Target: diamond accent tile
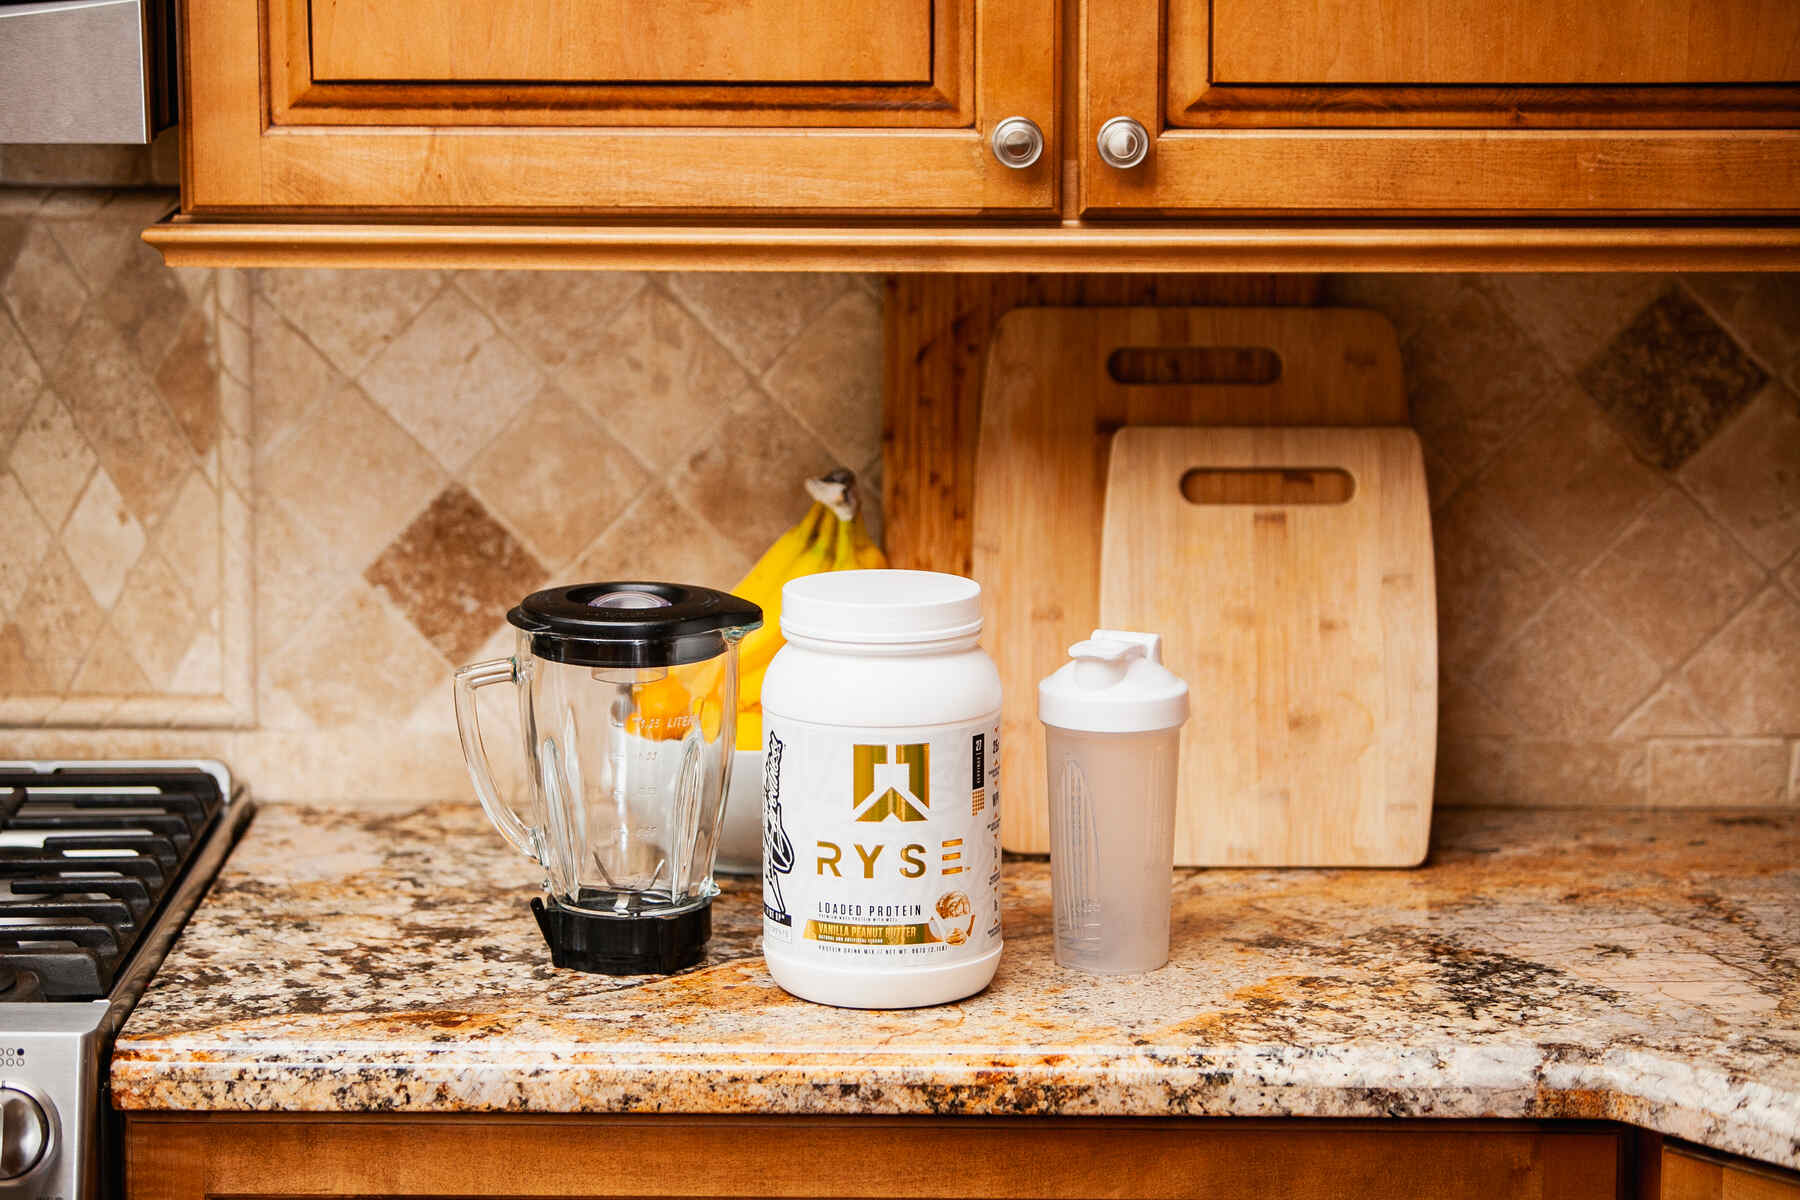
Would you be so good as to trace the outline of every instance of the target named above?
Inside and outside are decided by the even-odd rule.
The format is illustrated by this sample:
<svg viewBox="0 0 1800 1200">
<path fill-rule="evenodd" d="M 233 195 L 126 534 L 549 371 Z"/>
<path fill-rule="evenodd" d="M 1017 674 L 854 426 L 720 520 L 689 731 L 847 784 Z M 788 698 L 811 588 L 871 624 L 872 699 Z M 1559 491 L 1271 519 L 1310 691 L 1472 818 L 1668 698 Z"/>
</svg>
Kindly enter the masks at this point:
<svg viewBox="0 0 1800 1200">
<path fill-rule="evenodd" d="M 45 389 L 13 446 L 9 462 L 25 491 L 51 529 L 59 529 L 93 471 L 98 460 L 76 428 L 71 415 L 53 391 Z"/>
<path fill-rule="evenodd" d="M 96 694 L 117 697 L 143 695 L 154 691 L 149 678 L 132 657 L 109 623 L 97 637 L 92 651 L 77 673 L 70 686 L 70 691 L 77 694 Z"/>
<path fill-rule="evenodd" d="M 452 485 L 439 494 L 421 515 L 399 535 L 363 574 L 368 583 L 386 594 L 391 603 L 452 663 L 462 663 L 482 644 L 518 600 L 543 585 L 546 573 L 542 565 L 461 485 Z"/>
<path fill-rule="evenodd" d="M 0 472 L 0 623 L 9 617 L 53 540 L 51 532 L 44 524 L 15 476 L 9 472 Z"/>
<path fill-rule="evenodd" d="M 186 291 L 177 281 L 173 272 L 163 266 L 160 254 L 141 239 L 141 224 L 97 220 L 67 227 L 80 230 L 85 244 L 99 249 L 111 241 L 117 247 L 87 278 L 94 305 L 124 336 L 148 371 L 162 363 L 192 306 Z M 74 253 L 69 254 L 80 268 L 82 260 Z"/>
<path fill-rule="evenodd" d="M 1542 607 L 1555 587 L 1555 578 L 1497 514 L 1490 498 L 1470 491 L 1454 498 L 1437 517 L 1433 535 L 1441 659 L 1452 671 L 1467 670 L 1485 660 Z"/>
<path fill-rule="evenodd" d="M 654 469 L 667 468 L 693 449 L 722 418 L 728 405 L 741 394 L 748 378 L 732 357 L 691 315 L 654 285 L 635 297 L 614 320 L 585 341 L 556 379 L 566 393 L 592 410 L 608 431 Z"/>
<path fill-rule="evenodd" d="M 171 510 L 153 535 L 153 544 L 179 580 L 184 592 L 198 610 L 212 610 L 219 602 L 222 571 L 220 498 L 203 472 L 196 470 L 186 480 Z"/>
<path fill-rule="evenodd" d="M 1684 668 L 1682 679 L 1704 707 L 1719 718 L 1729 733 L 1740 735 L 1800 735 L 1800 602 L 1778 587 L 1769 586 L 1747 606 Z"/>
<path fill-rule="evenodd" d="M 1579 376 L 1581 383 L 1640 456 L 1655 466 L 1673 470 L 1689 459 L 1734 415 L 1746 405 L 1767 377 L 1706 311 L 1679 289 L 1671 289 L 1634 319 Z"/>
<path fill-rule="evenodd" d="M 9 274 L 0 283 L 0 300 L 8 309 L 41 366 L 59 360 L 87 302 L 87 293 L 74 269 L 42 223 L 31 223 L 20 243 Z"/>
<path fill-rule="evenodd" d="M 342 372 L 354 379 L 444 286 L 440 272 L 403 270 L 270 270 L 259 274 L 257 286 L 263 296 Z"/>
<path fill-rule="evenodd" d="M 448 469 L 458 472 L 542 385 L 538 369 L 461 292 L 447 288 L 375 359 L 359 378 L 366 391 Z"/>
<path fill-rule="evenodd" d="M 445 661 L 406 620 L 360 581 L 316 616 L 307 630 L 276 655 L 270 670 L 271 681 L 320 728 L 367 726 L 372 714 L 405 714 L 441 677 Z"/>
<path fill-rule="evenodd" d="M 1665 486 L 1659 476 L 1634 458 L 1623 441 L 1583 396 L 1571 390 L 1538 418 L 1531 430 L 1501 453 L 1474 486 L 1489 489 L 1552 568 L 1566 574 L 1589 564 Z"/>
<path fill-rule="evenodd" d="M 1749 599 L 1763 582 L 1763 572 L 1737 548 L 1684 496 L 1672 488 L 1657 500 L 1606 555 L 1583 578 L 1580 587 L 1610 622 L 1645 648 L 1664 669 L 1680 663 Z"/>
<path fill-rule="evenodd" d="M 1666 682 L 1634 713 L 1615 731 L 1615 738 L 1635 740 L 1663 737 L 1705 736 L 1724 733 L 1722 727 L 1703 713 L 1680 686 Z"/>
<path fill-rule="evenodd" d="M 130 574 L 122 595 L 113 611 L 110 625 L 135 661 L 150 679 L 167 680 L 200 628 L 202 619 L 193 607 L 182 583 L 159 555 L 145 554 Z"/>
<path fill-rule="evenodd" d="M 118 598 L 126 578 L 148 541 L 142 526 L 126 505 L 108 473 L 103 469 L 95 472 L 71 513 L 62 532 L 62 545 L 93 598 L 102 610 L 110 610 Z"/>
<path fill-rule="evenodd" d="M 1510 316 L 1547 351 L 1562 371 L 1573 373 L 1588 362 L 1616 336 L 1632 317 L 1653 301 L 1670 283 L 1664 275 L 1599 272 L 1592 273 L 1498 274 L 1485 278 L 1486 286 Z"/>
<path fill-rule="evenodd" d="M 646 277 L 636 272 L 594 271 L 467 271 L 454 274 L 453 283 L 485 310 L 501 329 L 545 368 L 557 369 L 600 327 L 607 326 L 621 307 L 644 287 Z"/>
<path fill-rule="evenodd" d="M 46 555 L 15 610 L 13 624 L 18 628 L 24 653 L 41 671 L 51 692 L 65 691 L 86 656 L 105 616 L 93 600 L 66 552 L 58 545 Z"/>
<path fill-rule="evenodd" d="M 133 512 L 146 524 L 154 524 L 168 506 L 195 459 L 187 439 L 153 389 L 149 377 L 120 332 L 101 317 L 93 314 L 84 319 L 70 340 L 68 352 L 51 378 L 74 420 Z"/>
<path fill-rule="evenodd" d="M 670 277 L 670 287 L 745 365 L 757 373 L 766 370 L 790 343 L 826 307 L 850 286 L 850 278 L 842 275 L 808 273 L 720 272 L 716 273 L 682 273 Z"/>
<path fill-rule="evenodd" d="M 1775 567 L 1800 549 L 1800 399 L 1782 387 L 1770 387 L 1727 430 L 1683 468 L 1680 478 L 1702 504 L 1765 566 Z"/>
<path fill-rule="evenodd" d="M 13 439 L 36 400 L 42 385 L 42 373 L 22 336 L 8 314 L 0 310 L 0 457 L 4 456 L 10 448 Z"/>
<path fill-rule="evenodd" d="M 1647 697 L 1662 675 L 1642 649 L 1610 630 L 1589 603 L 1572 592 L 1563 592 L 1480 672 L 1477 681 L 1487 695 L 1526 729 L 1547 737 L 1604 737 Z"/>
<path fill-rule="evenodd" d="M 434 460 L 383 411 L 355 391 L 324 399 L 307 422 L 259 472 L 263 488 L 331 546 L 331 560 L 342 569 L 355 571 L 370 562 L 442 485 L 443 473 Z"/>
<path fill-rule="evenodd" d="M 1688 287 L 1721 324 L 1778 376 L 1786 378 L 1792 386 L 1800 386 L 1800 296 L 1800 274 L 1768 272 L 1732 274 L 1701 274 L 1684 277 Z"/>
<path fill-rule="evenodd" d="M 623 515 L 594 543 L 567 575 L 571 582 L 626 578 L 662 578 L 728 590 L 747 572 L 757 556 L 737 546 L 677 502 L 667 489 L 654 485 L 637 498 Z"/>
<path fill-rule="evenodd" d="M 803 516 L 810 502 L 803 491 L 803 479 L 826 472 L 836 465 L 834 456 L 792 416 L 754 388 L 739 401 L 706 443 L 692 453 L 676 474 L 670 486 L 698 514 L 744 551 L 760 554 L 775 537 Z"/>
<path fill-rule="evenodd" d="M 1545 398 L 1562 392 L 1563 383 L 1547 354 L 1482 290 L 1472 285 L 1457 290 L 1443 307 L 1424 318 L 1402 349 L 1413 422 L 1424 442 L 1456 473 L 1467 475 L 1480 467 L 1513 436 L 1528 427 Z"/>
<path fill-rule="evenodd" d="M 551 384 L 483 452 L 466 475 L 469 485 L 521 534 L 545 564 L 565 564 L 596 538 L 643 488 L 648 476 L 636 460 L 604 431 L 592 416 Z"/>
<path fill-rule="evenodd" d="M 881 445 L 882 332 L 880 303 L 859 288 L 849 290 L 824 311 L 789 347 L 765 377 L 765 387 L 827 445 L 844 465 L 861 464 L 879 456 Z"/>
<path fill-rule="evenodd" d="M 220 423 L 217 355 L 213 333 L 214 324 L 200 307 L 188 312 L 177 332 L 172 346 L 153 376 L 155 387 L 186 436 L 194 454 L 203 457 L 211 451 L 218 436 Z"/>
<path fill-rule="evenodd" d="M 277 449 L 307 420 L 314 406 L 325 399 L 341 397 L 352 390 L 352 383 L 305 339 L 265 298 L 259 295 L 254 299 L 252 323 L 252 379 L 255 432 L 259 460 Z"/>
<path fill-rule="evenodd" d="M 1649 743 L 1650 804 L 1661 807 L 1723 807 L 1776 805 L 1786 802 L 1790 754 L 1786 743 L 1778 740 L 1754 741 L 1673 740 Z"/>
</svg>

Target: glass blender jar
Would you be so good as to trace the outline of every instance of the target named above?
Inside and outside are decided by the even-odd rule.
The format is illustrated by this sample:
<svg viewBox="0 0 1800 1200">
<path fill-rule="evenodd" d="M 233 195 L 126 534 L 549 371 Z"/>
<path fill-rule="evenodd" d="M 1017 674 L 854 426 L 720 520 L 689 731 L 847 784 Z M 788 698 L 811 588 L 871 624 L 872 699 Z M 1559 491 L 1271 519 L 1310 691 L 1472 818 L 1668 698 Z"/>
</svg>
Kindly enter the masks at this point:
<svg viewBox="0 0 1800 1200">
<path fill-rule="evenodd" d="M 759 606 L 713 589 L 657 582 L 603 582 L 543 590 L 527 597 L 507 615 L 518 632 L 514 656 L 466 665 L 455 674 L 455 712 L 470 780 L 487 815 L 510 845 L 543 867 L 545 893 L 531 905 L 557 966 L 610 974 L 667 973 L 700 961 L 710 934 L 714 855 L 735 743 L 738 642 L 763 619 Z M 475 690 L 502 681 L 515 684 L 530 784 L 525 809 L 516 812 L 496 790 L 478 723 Z"/>
</svg>

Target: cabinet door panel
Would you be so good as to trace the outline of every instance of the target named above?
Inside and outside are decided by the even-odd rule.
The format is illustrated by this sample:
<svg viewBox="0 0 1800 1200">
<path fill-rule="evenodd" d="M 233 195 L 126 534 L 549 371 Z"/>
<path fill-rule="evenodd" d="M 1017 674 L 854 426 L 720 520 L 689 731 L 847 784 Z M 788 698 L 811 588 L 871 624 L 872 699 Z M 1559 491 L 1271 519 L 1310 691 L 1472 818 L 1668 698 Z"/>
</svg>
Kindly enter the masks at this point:
<svg viewBox="0 0 1800 1200">
<path fill-rule="evenodd" d="M 1083 214 L 1455 217 L 1786 216 L 1800 211 L 1800 85 L 1800 29 L 1800 5 L 1787 0 L 1332 0 L 1081 0 L 1084 73 L 1077 129 Z M 1099 127 L 1113 116 L 1131 116 L 1151 133 L 1150 154 L 1135 168 L 1108 167 L 1094 148 Z"/>
<path fill-rule="evenodd" d="M 1790 0 L 1212 0 L 1212 68 L 1217 82 L 1237 84 L 1629 85 L 1800 82 L 1800 5 Z"/>
<path fill-rule="evenodd" d="M 312 72 L 317 81 L 483 81 L 707 83 L 927 83 L 932 71 L 932 0 L 862 0 L 847 6 L 836 0 L 665 0 L 650 5 L 637 0 L 320 0 L 310 6 Z"/>
</svg>

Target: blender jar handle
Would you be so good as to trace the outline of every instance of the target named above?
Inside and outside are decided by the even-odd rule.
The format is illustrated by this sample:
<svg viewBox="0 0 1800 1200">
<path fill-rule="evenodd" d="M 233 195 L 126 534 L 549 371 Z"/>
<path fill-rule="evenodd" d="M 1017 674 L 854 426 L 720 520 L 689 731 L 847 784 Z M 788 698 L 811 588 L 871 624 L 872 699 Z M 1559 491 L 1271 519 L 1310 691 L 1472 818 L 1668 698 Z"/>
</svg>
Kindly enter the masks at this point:
<svg viewBox="0 0 1800 1200">
<path fill-rule="evenodd" d="M 503 682 L 518 684 L 516 660 L 507 658 L 482 661 L 462 667 L 454 674 L 454 705 L 460 740 L 469 777 L 485 813 L 509 844 L 528 858 L 540 862 L 534 833 L 500 797 L 494 782 L 479 726 L 475 689 Z"/>
</svg>

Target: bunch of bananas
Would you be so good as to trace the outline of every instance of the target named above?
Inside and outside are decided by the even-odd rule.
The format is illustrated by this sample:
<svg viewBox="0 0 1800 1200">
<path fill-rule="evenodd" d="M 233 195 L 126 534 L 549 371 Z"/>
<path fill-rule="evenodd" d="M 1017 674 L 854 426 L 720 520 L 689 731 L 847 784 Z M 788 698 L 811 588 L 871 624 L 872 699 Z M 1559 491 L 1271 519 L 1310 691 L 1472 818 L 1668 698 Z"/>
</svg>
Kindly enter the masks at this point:
<svg viewBox="0 0 1800 1200">
<path fill-rule="evenodd" d="M 886 557 L 869 533 L 858 508 L 853 473 L 843 468 L 804 482 L 813 503 L 801 521 L 778 537 L 746 575 L 730 591 L 761 606 L 764 622 L 740 643 L 736 749 L 762 749 L 761 689 L 766 669 L 784 640 L 780 632 L 781 592 L 786 580 L 829 571 L 886 567 Z M 684 670 L 677 669 L 634 688 L 636 709 L 629 726 L 634 733 L 657 740 L 681 738 L 698 723 L 707 739 L 718 735 L 722 673 L 717 661 Z"/>
<path fill-rule="evenodd" d="M 739 649 L 738 716 L 736 746 L 742 751 L 762 748 L 761 686 L 768 666 L 784 641 L 780 632 L 781 588 L 790 579 L 837 570 L 885 568 L 888 560 L 868 532 L 858 507 L 852 471 L 840 469 L 806 481 L 805 488 L 814 501 L 803 519 L 776 539 L 749 572 L 731 590 L 733 594 L 758 604 L 763 610 L 763 625 L 746 636 Z"/>
</svg>

